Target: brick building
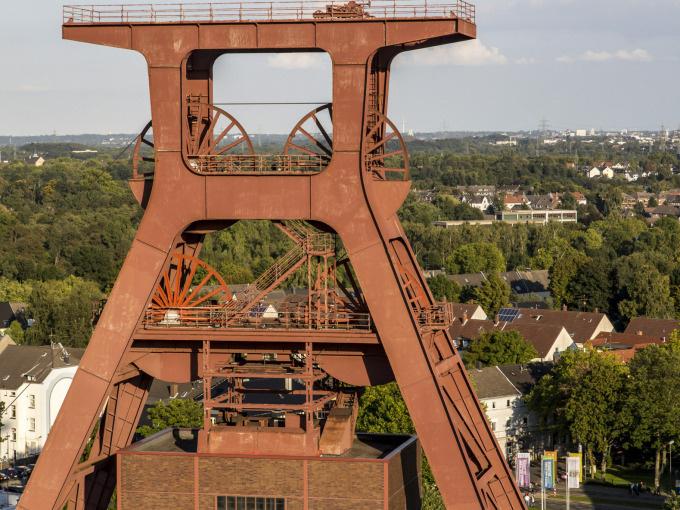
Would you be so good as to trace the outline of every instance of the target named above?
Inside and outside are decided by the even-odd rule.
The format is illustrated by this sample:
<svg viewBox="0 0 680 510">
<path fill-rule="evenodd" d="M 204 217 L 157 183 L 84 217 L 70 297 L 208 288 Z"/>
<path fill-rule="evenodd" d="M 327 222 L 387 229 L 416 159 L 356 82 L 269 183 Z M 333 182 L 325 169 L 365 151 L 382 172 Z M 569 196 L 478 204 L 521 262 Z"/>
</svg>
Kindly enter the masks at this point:
<svg viewBox="0 0 680 510">
<path fill-rule="evenodd" d="M 420 508 L 420 449 L 417 439 L 412 436 L 358 434 L 350 450 L 338 456 L 266 455 L 236 455 L 200 453 L 197 431 L 167 429 L 117 453 L 119 510 L 152 509 L 195 510 L 303 510 L 396 510 Z"/>
</svg>

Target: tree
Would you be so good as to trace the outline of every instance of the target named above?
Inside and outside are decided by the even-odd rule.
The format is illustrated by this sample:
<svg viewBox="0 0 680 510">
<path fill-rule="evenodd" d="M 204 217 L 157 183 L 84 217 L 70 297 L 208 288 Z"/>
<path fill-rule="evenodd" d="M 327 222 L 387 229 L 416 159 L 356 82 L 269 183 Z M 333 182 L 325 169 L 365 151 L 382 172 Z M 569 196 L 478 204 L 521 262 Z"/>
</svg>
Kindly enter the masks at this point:
<svg viewBox="0 0 680 510">
<path fill-rule="evenodd" d="M 26 302 L 32 290 L 32 282 L 19 282 L 0 276 L 0 302 L 8 301 L 15 302 Z"/>
<path fill-rule="evenodd" d="M 613 298 L 612 272 L 610 267 L 609 260 L 603 257 L 598 257 L 587 259 L 579 268 L 567 285 L 567 290 L 562 299 L 562 303 L 567 305 L 571 308 L 584 309 L 592 311 L 596 309 L 605 312 L 610 309 Z"/>
<path fill-rule="evenodd" d="M 146 437 L 167 428 L 200 428 L 203 424 L 203 408 L 201 404 L 195 401 L 189 399 L 175 398 L 166 403 L 162 401 L 158 401 L 155 405 L 148 410 L 148 416 L 151 424 L 139 427 L 137 431 L 141 436 Z"/>
<path fill-rule="evenodd" d="M 494 244 L 487 242 L 477 242 L 463 245 L 458 247 L 454 251 L 446 260 L 446 267 L 449 274 L 460 274 L 482 272 L 501 272 L 506 270 L 506 261 L 500 249 Z"/>
<path fill-rule="evenodd" d="M 64 280 L 56 280 L 36 283 L 29 297 L 27 315 L 34 320 L 33 325 L 26 330 L 25 335 L 26 343 L 34 345 L 45 345 L 51 342 L 59 342 L 66 346 L 83 347 L 87 345 L 93 328 L 94 313 L 103 295 L 95 283 L 72 276 Z"/>
<path fill-rule="evenodd" d="M 15 320 L 10 324 L 10 327 L 4 332 L 9 335 L 16 344 L 23 344 L 25 336 L 23 327 L 19 321 Z"/>
<path fill-rule="evenodd" d="M 463 356 L 463 360 L 468 368 L 474 368 L 479 364 L 483 366 L 491 366 L 511 364 L 525 364 L 538 357 L 538 353 L 532 344 L 527 342 L 519 332 L 508 330 L 483 333 L 480 337 L 472 341 L 468 350 L 464 351 Z"/>
<path fill-rule="evenodd" d="M 367 387 L 361 398 L 360 412 L 357 421 L 357 428 L 363 431 L 377 433 L 408 434 L 414 433 L 415 429 L 409 415 L 407 407 L 396 383 L 392 382 L 381 386 Z"/>
<path fill-rule="evenodd" d="M 482 282 L 481 286 L 472 289 L 474 301 L 480 305 L 489 316 L 495 316 L 501 308 L 506 307 L 509 303 L 511 290 L 507 282 L 500 277 L 497 273 L 486 274 L 486 279 Z"/>
<path fill-rule="evenodd" d="M 571 282 L 577 275 L 581 266 L 585 263 L 586 259 L 584 255 L 573 248 L 567 245 L 560 254 L 556 256 L 554 261 L 549 271 L 550 280 L 549 289 L 555 301 L 555 306 L 560 307 L 563 305 L 576 302 L 576 298 L 572 295 L 569 287 Z"/>
<path fill-rule="evenodd" d="M 651 196 L 648 201 L 648 206 L 649 208 L 653 208 L 658 206 L 658 201 L 655 196 Z"/>
<path fill-rule="evenodd" d="M 664 502 L 663 510 L 680 510 L 680 496 L 672 492 L 669 496 L 667 496 Z"/>
<path fill-rule="evenodd" d="M 630 256 L 620 259 L 617 265 L 617 283 L 619 291 L 619 300 L 618 308 L 619 312 L 624 319 L 629 320 L 636 316 L 645 316 L 657 318 L 669 318 L 673 316 L 675 304 L 670 290 L 670 277 L 661 273 L 656 267 L 649 262 L 649 256 L 642 253 L 636 253 Z"/>
<path fill-rule="evenodd" d="M 621 189 L 608 187 L 603 191 L 599 192 L 596 196 L 596 207 L 605 217 L 620 210 L 623 199 Z"/>
<path fill-rule="evenodd" d="M 415 429 L 400 391 L 396 383 L 392 382 L 381 386 L 367 387 L 360 401 L 360 410 L 357 422 L 357 430 L 374 433 L 411 434 L 415 433 Z M 446 510 L 426 458 L 423 455 L 422 468 L 423 485 L 422 510 Z"/>
<path fill-rule="evenodd" d="M 583 351 L 567 351 L 563 353 L 551 373 L 543 377 L 530 393 L 527 400 L 529 407 L 538 413 L 545 425 L 554 419 L 552 427 L 563 432 L 568 432 L 577 443 L 585 445 L 591 466 L 595 466 L 598 459 L 602 473 L 606 473 L 610 452 L 613 445 L 622 439 L 629 421 L 626 404 L 626 391 L 627 369 L 613 354 L 587 349 Z"/>
<path fill-rule="evenodd" d="M 561 195 L 560 202 L 560 208 L 570 210 L 575 210 L 578 205 L 574 196 L 571 192 L 566 192 Z"/>
<path fill-rule="evenodd" d="M 459 302 L 460 298 L 461 290 L 460 286 L 455 282 L 451 280 L 444 275 L 438 275 L 428 280 L 428 285 L 435 298 L 440 301 L 455 302 Z"/>
<path fill-rule="evenodd" d="M 651 345 L 637 351 L 629 364 L 630 374 L 630 389 L 628 393 L 627 408 L 632 418 L 631 423 L 630 438 L 633 445 L 639 448 L 649 448 L 655 452 L 655 488 L 660 486 L 661 453 L 670 440 L 680 440 L 680 402 L 677 397 L 680 393 L 680 336 L 676 330 L 671 336 L 670 342 L 660 345 Z"/>
</svg>

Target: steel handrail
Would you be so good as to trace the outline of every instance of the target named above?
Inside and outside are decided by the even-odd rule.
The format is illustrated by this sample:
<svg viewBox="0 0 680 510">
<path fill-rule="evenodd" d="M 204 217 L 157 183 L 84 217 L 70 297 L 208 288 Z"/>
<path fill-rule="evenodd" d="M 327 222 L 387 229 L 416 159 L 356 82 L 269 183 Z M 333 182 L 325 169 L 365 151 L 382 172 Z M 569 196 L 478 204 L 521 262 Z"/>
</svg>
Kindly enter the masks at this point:
<svg viewBox="0 0 680 510">
<path fill-rule="evenodd" d="M 68 5 L 63 6 L 63 24 L 170 23 L 268 21 L 290 20 L 299 21 L 312 19 L 335 20 L 362 19 L 442 18 L 458 18 L 475 24 L 475 6 L 463 0 L 457 0 L 452 3 L 430 3 L 426 0 L 375 0 L 368 3 L 354 3 L 349 10 L 347 2 L 337 1 L 314 0 L 301 2 L 293 0 L 279 0 L 275 2 L 264 1 L 203 3 L 144 4 L 110 5 L 112 4 Z"/>
<path fill-rule="evenodd" d="M 315 312 L 310 315 L 307 311 L 278 312 L 276 318 L 264 318 L 264 312 L 250 310 L 236 311 L 217 305 L 218 306 L 151 308 L 146 310 L 143 322 L 144 328 L 199 328 L 203 327 L 220 328 L 246 327 L 251 326 L 259 328 L 264 327 L 274 329 L 340 330 L 347 331 L 370 331 L 372 326 L 370 314 L 344 311 Z"/>
<path fill-rule="evenodd" d="M 324 155 L 315 156 L 311 155 L 285 154 L 240 154 L 212 155 L 189 156 L 189 163 L 195 172 L 213 174 L 228 173 L 256 173 L 279 174 L 291 173 L 295 174 L 304 173 L 318 173 L 324 170 L 328 164 L 329 158 Z"/>
</svg>

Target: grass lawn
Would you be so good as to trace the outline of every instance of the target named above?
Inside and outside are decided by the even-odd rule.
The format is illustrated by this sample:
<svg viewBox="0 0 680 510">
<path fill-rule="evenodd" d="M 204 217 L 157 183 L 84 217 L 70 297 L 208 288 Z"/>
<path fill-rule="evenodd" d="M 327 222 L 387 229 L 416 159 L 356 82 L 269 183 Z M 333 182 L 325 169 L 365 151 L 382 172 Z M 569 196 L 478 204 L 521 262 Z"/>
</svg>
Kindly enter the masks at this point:
<svg viewBox="0 0 680 510">
<path fill-rule="evenodd" d="M 638 469 L 640 468 L 626 468 L 619 466 L 613 466 L 608 469 L 604 479 L 600 478 L 599 472 L 594 480 L 595 484 L 599 481 L 616 486 L 628 487 L 630 484 L 642 481 L 647 488 L 653 488 L 654 484 L 653 482 L 654 476 L 653 471 Z M 662 476 L 661 484 L 664 485 L 664 480 L 668 484 L 667 475 L 665 478 Z"/>
</svg>

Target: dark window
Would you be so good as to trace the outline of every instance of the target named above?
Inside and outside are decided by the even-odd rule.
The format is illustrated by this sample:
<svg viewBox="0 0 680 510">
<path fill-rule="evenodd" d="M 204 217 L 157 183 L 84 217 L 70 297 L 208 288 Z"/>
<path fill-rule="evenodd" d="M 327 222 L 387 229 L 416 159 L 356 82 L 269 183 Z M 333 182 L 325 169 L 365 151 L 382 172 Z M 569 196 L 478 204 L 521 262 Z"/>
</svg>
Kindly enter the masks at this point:
<svg viewBox="0 0 680 510">
<path fill-rule="evenodd" d="M 217 496 L 216 501 L 216 510 L 285 510 L 285 498 L 280 498 L 256 496 Z"/>
</svg>

